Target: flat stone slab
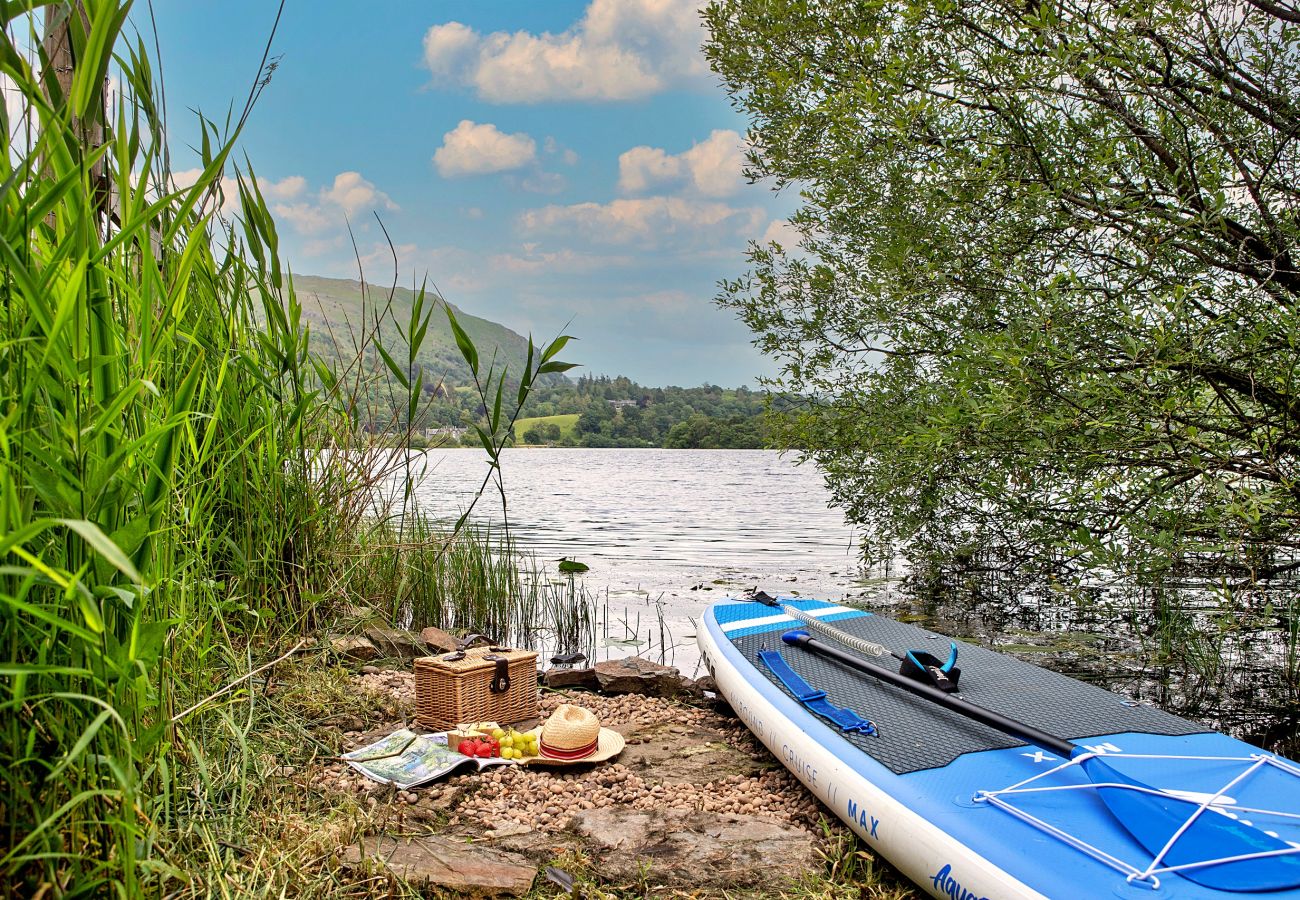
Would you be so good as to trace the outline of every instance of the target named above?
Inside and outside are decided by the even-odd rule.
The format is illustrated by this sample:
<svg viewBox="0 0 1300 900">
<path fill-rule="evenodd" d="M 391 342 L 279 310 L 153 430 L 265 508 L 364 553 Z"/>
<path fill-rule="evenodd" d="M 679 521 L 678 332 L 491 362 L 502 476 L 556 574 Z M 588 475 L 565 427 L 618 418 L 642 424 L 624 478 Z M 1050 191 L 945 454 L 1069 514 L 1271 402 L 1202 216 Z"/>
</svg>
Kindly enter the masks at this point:
<svg viewBox="0 0 1300 900">
<path fill-rule="evenodd" d="M 447 632 L 432 625 L 421 630 L 420 637 L 433 652 L 451 652 L 456 650 L 458 646 L 456 638 Z"/>
<path fill-rule="evenodd" d="M 347 848 L 343 856 L 343 862 L 358 866 L 363 858 L 380 863 L 399 877 L 413 883 L 435 886 L 467 896 L 519 896 L 529 891 L 539 870 L 522 856 L 489 848 L 432 835 L 422 837 L 400 838 L 385 835 L 364 837 L 359 845 Z"/>
<path fill-rule="evenodd" d="M 543 679 L 547 687 L 558 689 L 563 688 L 573 688 L 588 689 L 594 691 L 601 687 L 595 670 L 589 667 L 579 668 L 573 668 L 553 667 L 545 671 Z"/>
<path fill-rule="evenodd" d="M 614 729 L 624 734 L 627 744 L 618 761 L 651 783 L 676 784 L 704 784 L 729 775 L 752 776 L 776 765 L 765 756 L 761 758 L 738 750 L 727 742 L 725 733 L 711 727 L 668 723 L 649 725 L 618 726 Z"/>
<path fill-rule="evenodd" d="M 639 657 L 628 657 L 620 659 L 597 662 L 593 668 L 602 692 L 608 694 L 636 694 L 664 698 L 672 698 L 683 692 L 683 682 L 678 669 L 658 664 Z"/>
<path fill-rule="evenodd" d="M 371 625 L 364 629 L 364 635 L 384 656 L 411 659 L 427 655 L 428 651 L 426 643 L 420 636 L 403 629 L 377 625 Z"/>
<path fill-rule="evenodd" d="M 365 637 L 357 636 L 342 636 L 330 639 L 330 648 L 334 653 L 351 660 L 365 662 L 376 659 L 380 656 L 380 652 L 372 642 Z"/>
<path fill-rule="evenodd" d="M 596 859 L 596 871 L 604 878 L 616 880 L 640 879 L 647 864 L 652 884 L 684 888 L 736 889 L 760 886 L 771 889 L 816 869 L 819 864 L 812 835 L 803 829 L 770 820 L 727 814 L 677 810 L 636 810 L 616 807 L 582 811 L 574 817 L 568 829 L 579 835 Z"/>
</svg>

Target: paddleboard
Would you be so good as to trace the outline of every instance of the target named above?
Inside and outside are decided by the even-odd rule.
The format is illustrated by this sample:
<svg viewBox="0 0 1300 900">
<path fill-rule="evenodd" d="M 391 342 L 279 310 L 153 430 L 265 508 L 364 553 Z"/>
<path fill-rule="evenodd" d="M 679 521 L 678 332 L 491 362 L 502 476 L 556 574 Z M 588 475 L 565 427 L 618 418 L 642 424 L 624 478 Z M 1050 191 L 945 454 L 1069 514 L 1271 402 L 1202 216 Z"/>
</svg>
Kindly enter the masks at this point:
<svg viewBox="0 0 1300 900">
<path fill-rule="evenodd" d="M 1078 761 L 1033 745 L 781 638 L 788 632 L 806 629 L 817 641 L 897 670 L 899 663 L 888 656 L 873 658 L 837 642 L 773 606 L 753 601 L 722 601 L 709 606 L 697 631 L 702 656 L 722 696 L 775 757 L 870 846 L 928 893 L 941 900 L 1030 900 L 1113 897 L 1188 900 L 1254 896 L 1300 900 L 1300 877 L 1293 885 L 1254 894 L 1196 883 L 1192 870 L 1232 872 L 1216 848 L 1179 846 L 1147 848 L 1128 829 L 1154 827 L 1122 805 L 1125 798 L 1165 803 L 1189 818 L 1220 816 L 1233 833 L 1262 834 L 1259 865 L 1276 866 L 1284 883 L 1300 863 L 1300 809 L 1300 765 L 1177 716 L 979 646 L 959 643 L 959 699 L 1022 722 L 1085 748 L 1122 776 L 1125 788 L 1101 788 Z M 918 649 L 945 660 L 950 639 L 912 625 L 816 599 L 777 598 L 830 627 L 901 654 Z M 774 650 L 799 679 L 834 708 L 850 710 L 874 729 L 846 731 L 796 698 L 798 693 L 759 655 Z"/>
</svg>

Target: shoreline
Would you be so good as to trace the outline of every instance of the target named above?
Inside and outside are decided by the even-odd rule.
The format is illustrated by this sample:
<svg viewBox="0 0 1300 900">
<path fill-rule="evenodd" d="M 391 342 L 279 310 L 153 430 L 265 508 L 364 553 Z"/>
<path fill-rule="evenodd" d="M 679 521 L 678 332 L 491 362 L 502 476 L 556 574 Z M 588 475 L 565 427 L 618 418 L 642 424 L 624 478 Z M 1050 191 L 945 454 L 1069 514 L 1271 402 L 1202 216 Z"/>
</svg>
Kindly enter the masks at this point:
<svg viewBox="0 0 1300 900">
<path fill-rule="evenodd" d="M 390 659 L 341 666 L 307 659 L 283 667 L 266 691 L 276 702 L 330 696 L 330 713 L 315 720 L 309 709 L 299 710 L 314 741 L 278 758 L 271 784 L 276 800 L 254 815 L 262 830 L 286 818 L 315 833 L 314 874 L 352 896 L 373 897 L 366 885 L 382 881 L 404 893 L 434 887 L 453 896 L 569 897 L 553 878 L 572 877 L 579 897 L 608 898 L 655 896 L 828 899 L 848 891 L 882 900 L 910 900 L 924 896 L 863 847 L 750 733 L 722 701 L 695 690 L 670 699 L 633 693 L 613 694 L 541 686 L 542 715 L 564 701 L 586 706 L 628 742 L 622 755 L 605 763 L 549 769 L 535 766 L 468 767 L 410 792 L 368 780 L 338 760 L 338 754 L 363 746 L 407 724 L 414 714 L 414 675 L 406 660 Z"/>
</svg>

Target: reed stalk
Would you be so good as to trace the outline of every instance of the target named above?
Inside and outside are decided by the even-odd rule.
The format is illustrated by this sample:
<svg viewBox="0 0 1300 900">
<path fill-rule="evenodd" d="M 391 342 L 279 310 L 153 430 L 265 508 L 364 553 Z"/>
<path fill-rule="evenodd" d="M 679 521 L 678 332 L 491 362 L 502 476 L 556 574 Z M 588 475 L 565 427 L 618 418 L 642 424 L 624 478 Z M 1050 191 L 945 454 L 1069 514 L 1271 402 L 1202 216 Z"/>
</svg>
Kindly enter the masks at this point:
<svg viewBox="0 0 1300 900">
<path fill-rule="evenodd" d="M 128 35 L 129 1 L 83 0 L 84 17 L 68 3 L 0 5 L 0 78 L 8 95 L 0 156 L 0 752 L 0 895 L 142 895 L 213 883 L 231 855 L 219 824 L 248 816 L 266 765 L 255 749 L 266 714 L 249 674 L 315 630 L 339 599 L 385 595 L 390 603 L 439 604 L 463 578 L 481 581 L 484 622 L 507 622 L 517 586 L 498 565 L 486 538 L 432 533 L 417 517 L 395 517 L 374 491 L 408 460 L 366 445 L 356 426 L 372 367 L 368 331 L 343 363 L 314 356 L 290 273 L 279 257 L 277 229 L 252 172 L 231 165 L 243 118 L 225 130 L 205 120 L 197 180 L 181 187 L 172 180 L 155 77 L 143 40 Z M 53 76 L 36 25 L 46 6 L 67 23 L 77 65 L 64 86 Z M 422 293 L 401 335 L 412 360 L 438 302 Z M 394 371 L 403 371 L 408 422 L 421 394 L 419 381 L 383 351 Z M 238 213 L 223 219 L 222 177 L 236 176 Z M 105 110 L 102 146 L 92 146 L 82 125 Z M 497 403 L 484 434 L 491 441 L 505 427 L 497 381 Z M 520 383 L 555 363 L 551 344 Z M 106 107 L 103 87 L 110 70 L 121 88 Z M 451 624 L 475 618 L 460 610 Z"/>
</svg>

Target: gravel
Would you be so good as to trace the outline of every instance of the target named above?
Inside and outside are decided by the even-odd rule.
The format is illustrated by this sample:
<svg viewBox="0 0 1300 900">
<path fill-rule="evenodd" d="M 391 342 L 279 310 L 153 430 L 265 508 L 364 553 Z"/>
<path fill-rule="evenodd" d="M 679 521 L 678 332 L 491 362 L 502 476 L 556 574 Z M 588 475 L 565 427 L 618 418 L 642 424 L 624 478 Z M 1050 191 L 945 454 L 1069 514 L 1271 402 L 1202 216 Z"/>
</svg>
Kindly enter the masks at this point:
<svg viewBox="0 0 1300 900">
<path fill-rule="evenodd" d="M 622 806 L 634 809 L 674 809 L 742 814 L 806 826 L 817 821 L 821 812 L 816 800 L 786 769 L 770 768 L 753 775 L 723 774 L 709 782 L 661 784 L 652 769 L 635 771 L 615 760 L 589 767 L 553 768 L 538 766 L 505 765 L 453 775 L 412 791 L 398 791 L 365 778 L 339 761 L 331 763 L 311 778 L 313 788 L 357 793 L 373 806 L 382 798 L 394 806 L 396 814 L 446 815 L 447 823 L 484 831 L 512 824 L 551 832 L 565 828 L 574 814 L 585 809 Z M 547 692 L 540 698 L 543 717 L 562 703 L 571 702 L 590 708 L 605 726 L 623 731 L 631 745 L 639 742 L 637 727 L 661 725 L 654 740 L 689 740 L 692 725 L 720 731 L 735 753 L 770 758 L 740 722 L 708 710 L 684 706 L 671 701 L 637 695 L 604 696 L 590 693 Z M 401 709 L 414 710 L 414 673 L 392 670 L 366 671 L 354 678 L 359 688 L 394 700 Z M 403 725 L 395 721 L 363 735 L 353 730 L 344 735 L 350 750 Z"/>
</svg>

